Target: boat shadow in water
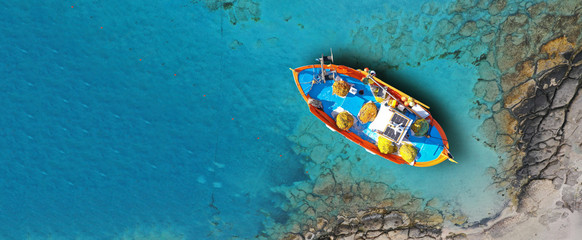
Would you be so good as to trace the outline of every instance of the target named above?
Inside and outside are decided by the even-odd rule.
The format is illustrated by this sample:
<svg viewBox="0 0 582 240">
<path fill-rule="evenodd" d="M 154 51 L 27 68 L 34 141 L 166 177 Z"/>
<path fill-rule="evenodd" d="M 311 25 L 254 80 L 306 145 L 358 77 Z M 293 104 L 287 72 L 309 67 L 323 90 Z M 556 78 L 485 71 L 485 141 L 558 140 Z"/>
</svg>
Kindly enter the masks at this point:
<svg viewBox="0 0 582 240">
<path fill-rule="evenodd" d="M 407 76 L 397 73 L 398 66 L 383 62 L 379 63 L 371 59 L 364 56 L 345 54 L 339 55 L 334 56 L 335 64 L 350 66 L 362 69 L 366 67 L 374 70 L 379 78 L 385 82 L 402 91 L 408 93 L 413 97 L 426 104 L 430 107 L 429 111 L 438 122 L 446 133 L 448 138 L 451 152 L 456 156 L 467 156 L 471 155 L 466 151 L 472 151 L 467 146 L 467 140 L 461 137 L 466 130 L 457 125 L 458 121 L 447 121 L 447 119 L 455 119 L 458 115 L 467 113 L 455 112 L 454 108 L 448 106 L 434 93 L 432 88 L 428 88 L 422 84 L 416 84 L 418 81 Z M 463 162 L 470 161 L 470 159 L 462 159 Z"/>
</svg>

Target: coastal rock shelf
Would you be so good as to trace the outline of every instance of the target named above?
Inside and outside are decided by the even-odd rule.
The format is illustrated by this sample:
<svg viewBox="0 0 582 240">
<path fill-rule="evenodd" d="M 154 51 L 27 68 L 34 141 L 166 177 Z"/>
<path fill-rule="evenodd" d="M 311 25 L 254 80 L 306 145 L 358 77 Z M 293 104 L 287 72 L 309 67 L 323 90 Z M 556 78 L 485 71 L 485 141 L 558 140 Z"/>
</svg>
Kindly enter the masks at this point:
<svg viewBox="0 0 582 240">
<path fill-rule="evenodd" d="M 290 234 L 285 239 L 465 239 L 489 237 L 498 238 L 529 234 L 532 239 L 543 238 L 544 234 L 554 237 L 568 237 L 569 232 L 565 231 L 571 222 L 571 218 L 579 217 L 582 209 L 582 160 L 582 88 L 582 50 L 577 52 L 565 52 L 568 62 L 546 70 L 531 80 L 534 84 L 529 92 L 514 106 L 506 111 L 510 114 L 517 117 L 516 134 L 521 134 L 521 139 L 516 143 L 514 156 L 519 156 L 522 161 L 513 161 L 507 172 L 497 173 L 501 184 L 509 184 L 508 190 L 515 193 L 514 208 L 508 208 L 494 218 L 486 219 L 479 223 L 467 225 L 466 221 L 457 222 L 457 229 L 443 227 L 443 220 L 454 220 L 455 216 L 439 215 L 439 211 L 427 214 L 422 212 L 405 212 L 403 207 L 393 206 L 360 210 L 356 216 L 339 215 L 334 219 L 318 219 L 318 228 L 308 228 L 306 232 Z M 547 234 L 529 230 L 548 226 L 550 230 Z M 509 172 L 516 172 L 515 177 L 510 177 Z M 430 200 L 424 209 L 430 209 Z M 410 211 L 415 208 L 405 209 Z"/>
<path fill-rule="evenodd" d="M 569 232 L 564 232 L 570 222 L 568 218 L 579 217 L 582 209 L 582 170 L 582 130 L 581 126 L 582 120 L 582 51 L 566 53 L 568 62 L 546 70 L 534 79 L 533 91 L 527 93 L 523 100 L 508 110 L 510 115 L 517 116 L 517 133 L 523 135 L 515 147 L 523 160 L 514 162 L 511 169 L 517 173 L 516 178 L 500 180 L 509 182 L 516 195 L 514 208 L 508 208 L 499 215 L 476 224 L 467 225 L 466 218 L 430 209 L 434 202 L 429 201 L 425 204 L 424 211 L 419 211 L 419 202 L 411 195 L 409 203 L 403 206 L 392 204 L 403 199 L 371 199 L 378 207 L 365 210 L 351 209 L 342 209 L 343 213 L 329 219 L 318 217 L 315 221 L 307 220 L 306 225 L 296 228 L 297 233 L 288 233 L 284 239 L 444 239 L 505 238 L 513 236 L 527 236 L 533 239 L 541 239 L 545 236 L 557 238 L 568 237 Z M 317 180 L 312 192 L 329 197 L 335 195 L 341 196 L 342 201 L 367 202 L 361 200 L 371 198 L 366 193 L 380 192 L 389 186 L 385 185 L 373 187 L 381 183 L 360 183 L 358 191 L 349 191 L 336 182 L 323 179 L 334 177 L 330 175 L 321 175 L 322 181 Z M 540 233 L 530 230 L 547 226 L 551 230 L 547 233 Z M 442 227 L 445 220 L 455 222 L 456 227 Z M 306 196 L 307 202 L 313 201 L 314 196 Z M 304 210 L 316 212 L 310 205 Z M 360 209 L 364 209 L 365 205 L 356 204 Z M 351 212 L 358 213 L 353 215 L 341 215 Z M 410 204 L 416 204 L 415 208 L 406 206 Z M 326 185 L 319 183 L 332 182 Z"/>
<path fill-rule="evenodd" d="M 463 6 L 463 0 L 449 9 L 459 14 L 476 13 L 485 10 L 492 15 L 487 22 L 480 20 L 460 22 L 461 16 L 455 17 L 449 22 L 443 21 L 437 23 L 442 29 L 450 29 L 460 39 L 452 44 L 461 50 L 442 53 L 423 51 L 414 59 L 452 58 L 461 61 L 468 59 L 478 59 L 473 63 L 479 71 L 480 78 L 474 86 L 475 106 L 468 114 L 475 119 L 483 119 L 478 140 L 495 150 L 499 156 L 500 167 L 488 169 L 497 186 L 503 189 L 499 194 L 508 197 L 510 201 L 503 211 L 476 222 L 469 222 L 451 206 L 432 209 L 430 201 L 423 201 L 414 208 L 403 209 L 402 205 L 382 205 L 380 201 L 368 201 L 368 205 L 356 205 L 351 209 L 344 209 L 333 216 L 319 219 L 288 232 L 285 239 L 516 239 L 558 239 L 573 237 L 577 220 L 582 218 L 582 114 L 582 37 L 578 26 L 582 20 L 580 4 L 574 1 L 563 2 L 571 7 L 562 9 L 555 3 L 522 3 L 518 5 L 497 1 L 480 1 L 477 6 Z M 363 29 L 356 32 L 354 40 L 355 45 L 374 45 Z M 383 52 L 398 53 L 410 46 L 400 46 L 394 43 L 392 48 Z M 392 23 L 386 23 L 388 33 L 403 32 Z M 481 34 L 480 42 L 474 43 L 463 38 Z M 385 61 L 381 50 L 377 55 L 369 54 L 374 61 Z M 439 12 L 430 10 L 435 6 L 425 5 L 422 10 L 428 15 Z M 386 195 L 386 200 L 397 204 L 398 200 L 389 200 L 392 196 Z M 358 198 L 359 192 L 353 191 L 350 196 Z M 321 222 L 325 222 L 325 228 L 316 227 Z M 426 210 L 433 215 L 422 215 Z M 409 34 L 405 32 L 396 41 Z M 438 40 L 426 44 L 439 44 Z M 432 49 L 447 49 L 441 46 Z M 415 51 L 406 51 L 409 55 Z"/>
</svg>

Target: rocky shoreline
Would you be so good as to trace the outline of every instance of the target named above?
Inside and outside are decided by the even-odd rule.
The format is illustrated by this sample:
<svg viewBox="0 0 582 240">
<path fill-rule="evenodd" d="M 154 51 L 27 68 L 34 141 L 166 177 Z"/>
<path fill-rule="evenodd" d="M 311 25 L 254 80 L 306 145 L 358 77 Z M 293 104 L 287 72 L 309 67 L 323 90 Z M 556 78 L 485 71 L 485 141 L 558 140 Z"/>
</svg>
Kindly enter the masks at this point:
<svg viewBox="0 0 582 240">
<path fill-rule="evenodd" d="M 488 170 L 501 194 L 510 199 L 502 211 L 475 222 L 470 222 L 453 206 L 446 206 L 422 201 L 411 195 L 405 197 L 388 194 L 380 196 L 368 195 L 375 188 L 360 188 L 359 184 L 388 188 L 387 192 L 399 192 L 382 183 L 359 182 L 355 185 L 338 177 L 333 178 L 333 186 L 321 188 L 316 180 L 315 186 L 306 186 L 314 192 L 324 189 L 329 191 L 318 194 L 323 204 L 316 203 L 300 193 L 288 198 L 292 204 L 304 205 L 305 220 L 286 229 L 277 229 L 276 232 L 288 232 L 282 239 L 376 239 L 380 240 L 393 239 L 571 239 L 582 234 L 577 228 L 582 225 L 582 127 L 582 88 L 582 30 L 582 5 L 576 1 L 543 2 L 535 3 L 525 1 L 483 0 L 476 4 L 472 1 L 459 1 L 448 8 L 453 18 L 440 20 L 436 26 L 433 40 L 424 42 L 418 46 L 435 46 L 422 50 L 418 56 L 409 56 L 418 45 L 406 45 L 412 40 L 393 45 L 388 51 L 390 56 L 426 61 L 438 58 L 452 58 L 461 62 L 473 62 L 481 77 L 474 86 L 475 106 L 468 115 L 484 121 L 474 138 L 497 151 L 500 161 L 499 167 Z M 403 33 L 396 40 L 412 35 L 401 25 L 388 21 L 370 29 L 386 29 L 386 33 L 380 31 L 378 39 L 387 39 L 399 31 Z M 367 38 L 368 26 L 355 31 L 353 46 L 376 46 L 374 38 Z M 384 66 L 391 66 L 382 53 L 370 50 L 371 61 L 385 62 Z M 424 4 L 423 11 L 428 17 L 440 12 L 437 5 Z M 296 150 L 310 157 L 317 167 L 323 163 L 318 155 L 306 150 Z M 491 16 L 477 20 L 464 20 L 465 15 L 476 15 L 486 10 Z M 352 206 L 344 209 L 334 209 L 338 202 Z M 330 166 L 325 169 L 332 177 L 336 166 Z M 310 211 L 310 206 L 323 206 L 327 208 Z M 434 52 L 429 49 L 448 49 L 446 53 Z M 320 217 L 322 212 L 333 213 L 331 217 Z M 337 161 L 344 165 L 348 161 Z"/>
<path fill-rule="evenodd" d="M 316 225 L 301 233 L 290 233 L 283 239 L 375 239 L 380 240 L 393 239 L 565 239 L 573 237 L 575 226 L 582 223 L 582 190 L 582 127 L 582 85 L 582 51 L 573 52 L 572 48 L 566 52 L 560 53 L 566 61 L 542 72 L 517 87 L 524 90 L 518 103 L 510 105 L 509 113 L 516 118 L 516 133 L 521 136 L 512 150 L 507 153 L 522 160 L 511 162 L 503 173 L 497 173 L 500 183 L 510 184 L 509 190 L 515 194 L 513 203 L 498 215 L 473 224 L 460 223 L 455 227 L 443 227 L 443 218 L 435 220 L 435 215 L 431 216 L 417 213 L 408 213 L 401 208 L 392 206 L 369 209 L 353 215 L 338 215 L 336 219 L 329 220 L 318 217 Z"/>
</svg>

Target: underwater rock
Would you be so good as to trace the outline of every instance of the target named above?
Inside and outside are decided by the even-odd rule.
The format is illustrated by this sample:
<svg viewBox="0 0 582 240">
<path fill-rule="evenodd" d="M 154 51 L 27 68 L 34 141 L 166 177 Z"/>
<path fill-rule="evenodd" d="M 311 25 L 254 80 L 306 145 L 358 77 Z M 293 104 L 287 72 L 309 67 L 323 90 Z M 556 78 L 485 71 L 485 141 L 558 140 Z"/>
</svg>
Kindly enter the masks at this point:
<svg viewBox="0 0 582 240">
<path fill-rule="evenodd" d="M 445 219 L 458 226 L 462 226 L 462 225 L 467 223 L 468 219 L 468 217 L 464 215 L 455 213 L 453 214 L 449 214 L 445 215 Z"/>
<path fill-rule="evenodd" d="M 452 4 L 450 10 L 449 8 L 449 13 L 458 12 L 462 12 L 466 10 L 467 9 L 471 9 L 474 5 L 474 1 L 470 0 L 458 0 L 460 1 L 456 1 L 455 4 Z"/>
<path fill-rule="evenodd" d="M 462 36 L 467 37 L 473 35 L 477 29 L 477 25 L 475 21 L 467 21 L 460 30 L 458 34 Z"/>
<path fill-rule="evenodd" d="M 437 24 L 435 28 L 435 30 L 439 31 L 438 34 L 439 35 L 444 36 L 448 35 L 453 31 L 455 26 L 453 23 L 446 19 L 441 19 Z"/>
<path fill-rule="evenodd" d="M 492 144 L 495 142 L 496 138 L 497 126 L 493 118 L 492 117 L 487 119 L 483 122 L 483 124 L 478 128 L 480 136 L 484 136 L 485 142 L 487 144 Z"/>
<path fill-rule="evenodd" d="M 323 145 L 318 145 L 314 147 L 310 154 L 311 159 L 317 164 L 321 164 L 326 161 L 329 154 L 329 150 Z"/>
<path fill-rule="evenodd" d="M 315 182 L 315 184 L 313 188 L 313 193 L 321 195 L 330 195 L 336 183 L 334 178 L 332 174 L 330 173 L 328 174 L 324 174 L 319 176 Z"/>
<path fill-rule="evenodd" d="M 481 79 L 488 80 L 496 80 L 498 77 L 493 67 L 487 62 L 481 62 L 478 67 L 479 75 Z"/>
<path fill-rule="evenodd" d="M 487 105 L 483 104 L 477 104 L 477 105 L 470 109 L 469 114 L 470 117 L 476 119 L 480 119 L 483 117 L 490 115 L 491 113 Z"/>
<path fill-rule="evenodd" d="M 505 7 L 507 3 L 506 4 L 506 0 L 494 0 L 489 6 L 488 10 L 490 15 L 496 15 L 500 13 Z"/>
<path fill-rule="evenodd" d="M 191 2 L 196 3 L 203 2 L 205 7 L 211 11 L 215 11 L 221 9 L 227 13 L 229 20 L 231 24 L 235 25 L 239 22 L 245 22 L 251 19 L 255 21 L 259 21 L 261 13 L 259 3 L 254 0 L 222 0 L 218 1 L 214 0 L 194 0 Z"/>
<path fill-rule="evenodd" d="M 516 14 L 514 15 L 508 16 L 506 20 L 501 24 L 501 31 L 506 34 L 511 34 L 517 32 L 518 29 L 522 29 L 524 26 L 528 24 L 528 19 L 527 15 L 523 14 Z"/>
<path fill-rule="evenodd" d="M 440 203 L 438 199 L 437 198 L 433 198 L 431 199 L 428 201 L 427 201 L 426 205 L 427 207 L 431 207 L 436 208 L 439 204 Z"/>
<path fill-rule="evenodd" d="M 239 47 L 243 45 L 243 43 L 242 43 L 237 40 L 233 40 L 229 46 L 231 49 L 235 50 Z"/>
<path fill-rule="evenodd" d="M 475 87 L 484 91 L 483 100 L 484 100 L 488 102 L 493 102 L 496 100 L 500 93 L 499 87 L 496 81 L 478 81 L 478 82 Z"/>
<path fill-rule="evenodd" d="M 436 15 L 438 12 L 439 14 L 440 6 L 438 3 L 434 2 L 425 2 L 421 7 L 421 11 L 427 15 L 432 16 Z"/>
<path fill-rule="evenodd" d="M 488 43 L 492 41 L 496 36 L 495 32 L 490 32 L 486 34 L 481 36 L 481 41 L 484 43 Z"/>
<path fill-rule="evenodd" d="M 528 53 L 528 46 L 526 41 L 516 42 L 513 35 L 506 35 L 501 37 L 496 43 L 497 43 L 498 52 L 496 58 L 497 62 L 497 66 L 502 73 L 507 72 L 515 67 L 515 65 L 527 57 Z"/>
</svg>

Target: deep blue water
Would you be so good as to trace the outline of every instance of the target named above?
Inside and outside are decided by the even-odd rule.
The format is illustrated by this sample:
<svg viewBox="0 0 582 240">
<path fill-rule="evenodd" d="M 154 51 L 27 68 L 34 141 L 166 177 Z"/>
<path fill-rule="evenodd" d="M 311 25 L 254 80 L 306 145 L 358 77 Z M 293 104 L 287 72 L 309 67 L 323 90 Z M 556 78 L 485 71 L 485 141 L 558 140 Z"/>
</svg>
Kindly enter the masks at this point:
<svg viewBox="0 0 582 240">
<path fill-rule="evenodd" d="M 313 181 L 319 172 L 301 162 L 306 156 L 292 150 L 296 144 L 288 136 L 302 134 L 301 122 L 319 124 L 308 111 L 294 84 L 289 68 L 312 64 L 315 57 L 333 47 L 338 64 L 355 64 L 354 68 L 362 68 L 382 60 L 401 67 L 394 71 L 404 82 L 393 85 L 419 91 L 411 94 L 429 105 L 447 132 L 460 165 L 446 163 L 432 168 L 422 169 L 399 166 L 370 155 L 358 164 L 351 177 L 385 182 L 430 199 L 434 197 L 451 201 L 476 221 L 502 206 L 505 200 L 498 196 L 485 169 L 497 163 L 497 155 L 473 138 L 481 121 L 467 116 L 475 98 L 471 89 L 479 77 L 471 56 L 459 59 L 429 59 L 472 43 L 480 35 L 439 46 L 431 40 L 437 20 L 453 17 L 445 10 L 450 0 L 432 4 L 437 14 L 425 14 L 421 8 L 426 1 L 382 1 L 356 4 L 343 0 L 322 17 L 322 10 L 330 7 L 320 2 L 237 1 L 232 8 L 213 10 L 202 1 L 48 1 L 11 0 L 0 3 L 0 76 L 0 162 L 0 238 L 7 239 L 138 239 L 224 239 L 228 237 L 254 238 L 264 230 L 264 224 L 285 223 L 289 214 L 277 207 L 287 199 L 272 188 Z M 382 34 L 388 30 L 377 27 L 396 20 L 397 34 Z M 335 133 L 325 131 L 322 144 Z M 476 48 L 473 53 L 477 56 L 489 50 Z M 482 16 L 462 16 L 468 20 Z"/>
</svg>

